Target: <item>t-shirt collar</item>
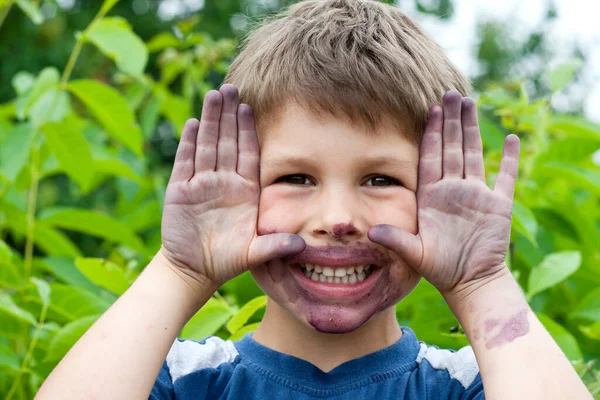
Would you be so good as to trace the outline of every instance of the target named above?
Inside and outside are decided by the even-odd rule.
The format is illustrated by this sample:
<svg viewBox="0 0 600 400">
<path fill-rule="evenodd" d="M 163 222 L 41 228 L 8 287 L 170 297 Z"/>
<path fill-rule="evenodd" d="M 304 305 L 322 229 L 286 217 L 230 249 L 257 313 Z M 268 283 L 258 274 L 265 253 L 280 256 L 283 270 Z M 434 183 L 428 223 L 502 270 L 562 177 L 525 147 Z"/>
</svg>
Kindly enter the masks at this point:
<svg viewBox="0 0 600 400">
<path fill-rule="evenodd" d="M 403 334 L 400 340 L 385 348 L 370 354 L 348 361 L 325 373 L 309 362 L 302 359 L 273 350 L 259 343 L 252 338 L 252 333 L 248 333 L 234 344 L 240 355 L 242 360 L 273 374 L 286 377 L 291 380 L 319 383 L 340 383 L 348 380 L 356 381 L 369 376 L 373 377 L 394 371 L 401 372 L 414 367 L 420 346 L 413 331 L 407 327 L 401 327 Z"/>
</svg>

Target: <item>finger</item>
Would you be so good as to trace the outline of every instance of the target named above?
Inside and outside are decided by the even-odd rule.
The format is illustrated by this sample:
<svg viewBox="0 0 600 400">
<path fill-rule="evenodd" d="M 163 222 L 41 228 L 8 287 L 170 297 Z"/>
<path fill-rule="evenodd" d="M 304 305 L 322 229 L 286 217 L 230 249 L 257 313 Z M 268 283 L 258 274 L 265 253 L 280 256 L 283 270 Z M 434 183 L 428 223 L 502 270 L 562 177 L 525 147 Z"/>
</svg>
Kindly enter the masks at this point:
<svg viewBox="0 0 600 400">
<path fill-rule="evenodd" d="M 237 171 L 239 175 L 247 179 L 255 182 L 259 182 L 259 145 L 255 125 L 255 121 L 253 112 L 250 106 L 246 104 L 240 104 L 238 108 L 238 118 L 239 134 Z"/>
<path fill-rule="evenodd" d="M 494 191 L 503 194 L 510 199 L 513 199 L 515 185 L 518 173 L 518 169 L 520 145 L 520 140 L 516 135 L 512 134 L 506 137 L 504 144 L 503 153 L 498 175 L 495 182 Z"/>
<path fill-rule="evenodd" d="M 239 97 L 237 88 L 231 84 L 225 84 L 219 89 L 223 97 L 223 105 L 220 118 L 219 131 L 219 135 L 217 147 L 217 170 L 235 170 L 237 164 L 238 146 L 237 142 L 238 138 L 237 113 Z"/>
<path fill-rule="evenodd" d="M 444 115 L 443 124 L 443 177 L 454 177 L 463 178 L 463 155 L 462 132 L 461 110 L 462 96 L 458 91 L 453 90 L 446 93 L 443 98 L 443 111 Z"/>
<path fill-rule="evenodd" d="M 210 170 L 214 171 L 216 167 L 216 161 L 217 157 L 216 148 L 218 140 L 219 126 L 219 122 L 222 104 L 222 97 L 219 91 L 213 90 L 209 90 L 204 98 L 202 113 L 199 130 L 196 143 L 195 168 L 196 172 L 206 171 Z"/>
<path fill-rule="evenodd" d="M 430 115 L 421 144 L 419 163 L 419 187 L 439 181 L 442 177 L 442 139 L 443 117 L 442 109 L 438 106 L 433 106 L 430 111 Z"/>
<path fill-rule="evenodd" d="M 485 182 L 485 175 L 483 157 L 483 153 L 481 136 L 478 121 L 476 103 L 469 97 L 463 99 L 462 104 L 462 119 L 463 135 L 464 171 L 464 177 L 468 179 L 477 179 Z"/>
<path fill-rule="evenodd" d="M 170 179 L 170 182 L 179 182 L 191 179 L 194 174 L 194 163 L 196 144 L 196 140 L 199 127 L 199 121 L 196 119 L 190 119 L 185 123 L 176 154 L 173 168 Z"/>
<path fill-rule="evenodd" d="M 417 269 L 420 265 L 422 260 L 422 246 L 418 237 L 411 233 L 391 225 L 382 224 L 372 227 L 368 232 L 368 236 L 371 241 L 382 245 L 390 249 L 396 253 L 412 267 Z"/>
<path fill-rule="evenodd" d="M 282 258 L 299 253 L 305 249 L 306 243 L 300 236 L 287 233 L 275 233 L 256 237 L 251 244 L 248 255 L 248 261 L 249 267 L 259 265 L 271 260 Z"/>
</svg>

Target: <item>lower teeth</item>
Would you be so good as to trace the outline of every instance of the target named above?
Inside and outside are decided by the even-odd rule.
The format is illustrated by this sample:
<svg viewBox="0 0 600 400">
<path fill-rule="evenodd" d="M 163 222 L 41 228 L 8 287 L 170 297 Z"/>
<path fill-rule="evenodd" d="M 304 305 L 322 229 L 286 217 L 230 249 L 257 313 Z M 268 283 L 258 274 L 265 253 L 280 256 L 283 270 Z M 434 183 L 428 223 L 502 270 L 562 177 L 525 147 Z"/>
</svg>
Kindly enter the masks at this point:
<svg viewBox="0 0 600 400">
<path fill-rule="evenodd" d="M 312 280 L 326 283 L 339 284 L 354 284 L 363 281 L 371 274 L 373 270 L 373 266 L 370 266 L 358 274 L 354 273 L 355 274 L 345 275 L 344 277 L 326 276 L 322 273 L 318 273 L 315 271 L 308 271 L 305 267 L 299 266 L 304 275 Z"/>
</svg>

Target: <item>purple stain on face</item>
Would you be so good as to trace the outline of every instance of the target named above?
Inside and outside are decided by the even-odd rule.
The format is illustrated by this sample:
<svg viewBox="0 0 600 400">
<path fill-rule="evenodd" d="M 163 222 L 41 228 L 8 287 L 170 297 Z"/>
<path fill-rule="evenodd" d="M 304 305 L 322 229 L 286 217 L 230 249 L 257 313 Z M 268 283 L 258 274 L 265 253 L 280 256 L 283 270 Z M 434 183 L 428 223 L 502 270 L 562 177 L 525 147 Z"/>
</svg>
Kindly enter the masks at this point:
<svg viewBox="0 0 600 400">
<path fill-rule="evenodd" d="M 332 228 L 332 232 L 335 237 L 339 239 L 343 238 L 345 235 L 357 232 L 358 231 L 356 227 L 351 223 L 341 223 L 334 225 Z"/>
</svg>

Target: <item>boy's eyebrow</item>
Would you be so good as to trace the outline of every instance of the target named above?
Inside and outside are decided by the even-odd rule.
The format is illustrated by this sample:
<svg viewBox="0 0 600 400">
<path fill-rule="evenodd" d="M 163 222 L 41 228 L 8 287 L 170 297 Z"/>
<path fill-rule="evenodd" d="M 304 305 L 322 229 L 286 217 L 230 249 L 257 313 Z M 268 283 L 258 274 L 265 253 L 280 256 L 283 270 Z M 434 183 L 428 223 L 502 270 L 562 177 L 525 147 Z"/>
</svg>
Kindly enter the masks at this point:
<svg viewBox="0 0 600 400">
<path fill-rule="evenodd" d="M 411 170 L 417 167 L 417 164 L 408 160 L 385 155 L 368 157 L 364 155 L 357 158 L 357 163 L 363 168 L 373 168 L 385 166 L 389 166 L 400 169 Z M 282 157 L 280 156 L 261 160 L 261 168 L 270 168 L 287 166 L 300 167 L 320 161 L 317 157 L 305 156 L 292 156 Z"/>
<path fill-rule="evenodd" d="M 383 155 L 381 156 L 376 156 L 372 157 L 364 156 L 359 157 L 358 162 L 362 167 L 367 168 L 371 168 L 385 166 L 390 166 L 395 168 L 404 169 L 414 169 L 418 165 L 414 162 L 410 161 L 406 159 L 400 159 L 396 157 Z"/>
<path fill-rule="evenodd" d="M 261 163 L 261 168 L 268 168 L 288 166 L 295 167 L 300 167 L 305 166 L 313 162 L 317 162 L 319 160 L 315 157 L 307 156 L 290 156 L 292 155 L 283 157 L 261 158 L 260 165 Z"/>
</svg>

